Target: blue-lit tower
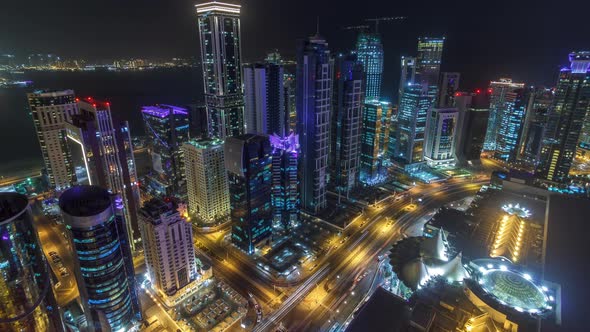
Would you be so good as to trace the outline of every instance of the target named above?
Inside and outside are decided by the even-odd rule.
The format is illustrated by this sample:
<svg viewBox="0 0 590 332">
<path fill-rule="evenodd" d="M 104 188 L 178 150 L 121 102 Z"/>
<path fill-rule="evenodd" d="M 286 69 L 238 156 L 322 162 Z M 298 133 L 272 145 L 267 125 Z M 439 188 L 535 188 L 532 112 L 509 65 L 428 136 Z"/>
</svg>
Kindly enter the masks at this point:
<svg viewBox="0 0 590 332">
<path fill-rule="evenodd" d="M 490 94 L 490 107 L 488 125 L 485 138 L 484 147 L 484 151 L 495 151 L 496 147 L 496 141 L 500 127 L 501 118 L 501 114 L 505 114 L 507 109 L 509 106 L 509 101 L 507 100 L 507 96 L 511 96 L 516 90 L 524 88 L 524 83 L 515 83 L 509 78 L 502 78 L 497 81 L 493 81 L 491 82 L 488 90 Z"/>
<path fill-rule="evenodd" d="M 143 106 L 141 112 L 146 134 L 149 138 L 148 145 L 152 161 L 152 167 L 154 180 L 162 182 L 167 191 L 158 193 L 164 195 L 181 194 L 186 192 L 185 179 L 183 169 L 184 165 L 183 156 L 180 146 L 189 140 L 189 113 L 187 109 L 170 105 L 157 105 L 153 106 Z"/>
<path fill-rule="evenodd" d="M 97 186 L 84 185 L 72 187 L 61 195 L 59 204 L 74 250 L 74 272 L 79 290 L 81 301 L 90 331 L 128 331 L 142 319 L 135 280 L 133 262 L 127 230 L 123 202 L 120 196 L 110 194 L 107 190 Z"/>
<path fill-rule="evenodd" d="M 318 35 L 299 41 L 297 53 L 296 96 L 297 122 L 296 131 L 299 135 L 301 151 L 300 178 L 301 205 L 302 209 L 311 214 L 316 214 L 327 207 L 326 195 L 328 170 L 329 141 L 332 88 L 332 69 L 327 41 Z"/>
<path fill-rule="evenodd" d="M 387 102 L 381 102 L 377 100 L 365 101 L 362 117 L 361 155 L 360 158 L 360 181 L 366 184 L 372 185 L 377 183 L 384 179 L 384 174 L 385 169 L 382 164 L 388 149 L 390 122 L 392 110 L 391 104 Z"/>
<path fill-rule="evenodd" d="M 228 174 L 230 201 L 230 213 L 233 224 L 232 229 L 232 243 L 249 254 L 253 254 L 256 248 L 264 243 L 272 234 L 271 185 L 272 149 L 268 136 L 246 134 L 238 136 L 227 138 L 224 145 L 225 164 Z"/>
<path fill-rule="evenodd" d="M 495 145 L 494 158 L 507 162 L 514 162 L 517 156 L 521 138 L 522 129 L 526 111 L 526 92 L 524 88 L 520 88 L 505 93 L 504 100 L 504 105 L 497 115 L 497 135 L 495 141 Z"/>
<path fill-rule="evenodd" d="M 272 189 L 271 196 L 272 200 L 273 222 L 273 227 L 281 227 L 284 229 L 289 229 L 297 226 L 299 218 L 299 207 L 300 203 L 299 198 L 298 183 L 298 167 L 299 145 L 298 135 L 292 133 L 288 136 L 283 138 L 274 134 L 269 137 L 272 150 L 272 165 L 271 169 L 272 175 Z"/>
<path fill-rule="evenodd" d="M 433 100 L 432 96 L 425 92 L 421 84 L 410 84 L 405 87 L 399 106 L 396 133 L 396 144 L 395 153 L 393 157 L 405 164 L 415 164 L 423 161 L 423 150 L 427 113 L 432 104 Z"/>
<path fill-rule="evenodd" d="M 365 91 L 365 99 L 370 100 L 381 99 L 381 91 L 384 53 L 380 35 L 377 33 L 361 32 L 358 37 L 356 47 L 358 60 L 363 66 L 366 78 Z"/>
</svg>

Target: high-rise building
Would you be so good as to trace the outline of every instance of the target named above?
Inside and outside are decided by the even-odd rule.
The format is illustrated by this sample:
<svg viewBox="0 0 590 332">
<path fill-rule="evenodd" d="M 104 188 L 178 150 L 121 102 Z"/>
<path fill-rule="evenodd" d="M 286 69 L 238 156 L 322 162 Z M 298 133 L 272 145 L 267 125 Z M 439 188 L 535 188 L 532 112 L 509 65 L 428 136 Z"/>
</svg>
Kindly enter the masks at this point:
<svg viewBox="0 0 590 332">
<path fill-rule="evenodd" d="M 166 193 L 160 193 L 164 195 L 182 194 L 186 191 L 184 175 L 184 160 L 180 145 L 189 140 L 189 114 L 187 109 L 175 106 L 167 105 L 156 105 L 154 106 L 143 106 L 141 112 L 144 124 L 145 132 L 149 139 L 148 146 L 152 161 L 152 169 L 162 182 L 166 184 L 169 189 Z"/>
<path fill-rule="evenodd" d="M 285 107 L 288 119 L 288 132 L 295 132 L 297 124 L 296 99 L 296 88 L 295 75 L 286 73 L 284 75 L 283 83 L 284 87 Z"/>
<path fill-rule="evenodd" d="M 584 120 L 590 110 L 590 52 L 584 51 L 582 52 L 574 52 L 569 55 L 570 67 L 561 69 L 558 80 L 553 103 L 550 111 L 548 123 L 541 153 L 541 164 L 538 170 L 538 175 L 546 180 L 558 182 L 566 182 L 569 173 L 581 133 Z"/>
<path fill-rule="evenodd" d="M 460 73 L 454 72 L 443 72 L 440 78 L 437 105 L 438 108 L 447 108 L 454 107 L 454 98 L 456 93 L 459 89 Z"/>
<path fill-rule="evenodd" d="M 356 46 L 356 50 L 359 62 L 363 65 L 363 69 L 365 73 L 365 99 L 370 100 L 381 99 L 381 91 L 384 53 L 380 35 L 377 33 L 361 32 L 358 37 Z"/>
<path fill-rule="evenodd" d="M 519 149 L 518 159 L 523 162 L 531 166 L 537 166 L 539 162 L 541 148 L 549 110 L 553 102 L 554 94 L 553 89 L 539 87 L 532 90 L 529 97 L 528 104 L 522 131 L 522 137 Z"/>
<path fill-rule="evenodd" d="M 142 234 L 146 267 L 151 284 L 167 305 L 172 306 L 176 305 L 182 297 L 190 288 L 194 288 L 199 276 L 197 272 L 192 234 L 192 224 L 182 217 L 173 202 L 167 202 L 161 199 L 152 199 L 144 204 L 140 211 L 140 227 Z"/>
<path fill-rule="evenodd" d="M 457 128 L 455 136 L 455 152 L 457 160 L 461 165 L 470 165 L 479 163 L 485 137 L 489 113 L 489 94 L 478 89 L 475 93 L 459 92 L 455 93 L 454 102 L 458 111 L 458 117 Z"/>
<path fill-rule="evenodd" d="M 427 118 L 424 148 L 424 157 L 428 165 L 432 167 L 445 167 L 454 166 L 456 162 L 455 155 L 456 138 L 459 114 L 457 108 L 431 108 L 428 112 Z"/>
<path fill-rule="evenodd" d="M 425 92 L 428 92 L 431 96 L 436 97 L 437 91 L 437 86 L 439 81 L 440 65 L 441 65 L 444 42 L 444 38 L 420 37 L 418 41 L 415 75 L 415 83 L 420 84 Z"/>
<path fill-rule="evenodd" d="M 496 118 L 497 134 L 495 141 L 495 145 L 494 158 L 508 162 L 514 162 L 518 154 L 520 140 L 521 140 L 522 127 L 524 120 L 526 111 L 527 97 L 524 87 L 510 91 L 507 91 L 504 95 L 503 107 L 497 111 L 499 111 Z"/>
<path fill-rule="evenodd" d="M 63 131 L 65 123 L 71 120 L 71 116 L 78 113 L 78 108 L 73 90 L 56 91 L 50 90 L 40 90 L 28 94 L 28 101 L 41 150 L 47 174 L 49 185 L 59 191 L 66 189 L 76 182 L 75 170 L 72 164 L 70 155 L 66 146 L 66 139 Z"/>
<path fill-rule="evenodd" d="M 385 170 L 382 164 L 388 147 L 390 122 L 392 113 L 391 103 L 374 100 L 365 102 L 362 114 L 362 132 L 360 146 L 361 153 L 360 158 L 360 181 L 369 185 L 377 183 L 383 178 L 383 173 Z"/>
<path fill-rule="evenodd" d="M 215 1 L 211 1 L 195 5 L 197 10 L 203 72 L 205 100 L 207 108 L 210 134 L 221 139 L 231 136 L 240 135 L 244 133 L 243 109 L 244 105 L 242 88 L 241 63 L 240 5 Z"/>
<path fill-rule="evenodd" d="M 363 68 L 353 53 L 348 55 L 339 55 L 334 58 L 334 74 L 331 121 L 330 166 L 330 186 L 347 197 L 352 189 L 357 185 L 360 173 L 360 168 L 362 117 L 364 100 L 363 77 Z"/>
<path fill-rule="evenodd" d="M 327 207 L 326 192 L 328 165 L 330 120 L 332 89 L 332 68 L 330 62 L 330 53 L 327 42 L 321 36 L 317 35 L 299 42 L 297 53 L 297 74 L 296 78 L 297 88 L 296 96 L 297 102 L 297 131 L 300 140 L 301 152 L 300 178 L 301 204 L 302 209 L 315 215 Z"/>
<path fill-rule="evenodd" d="M 237 247 L 249 254 L 254 253 L 255 249 L 265 243 L 272 234 L 272 221 L 271 198 L 272 176 L 271 172 L 272 162 L 272 150 L 268 136 L 248 134 L 232 137 L 227 139 L 224 146 L 225 162 L 229 180 L 230 206 L 232 223 L 232 241 Z"/>
<path fill-rule="evenodd" d="M 273 222 L 273 227 L 281 227 L 284 229 L 289 229 L 298 225 L 299 217 L 299 206 L 300 204 L 298 186 L 299 182 L 298 177 L 298 172 L 299 140 L 298 135 L 292 133 L 288 136 L 283 138 L 274 134 L 269 137 L 272 150 L 272 165 L 271 169 L 272 175 L 272 189 L 271 196 L 272 200 Z"/>
<path fill-rule="evenodd" d="M 244 66 L 244 87 L 245 109 L 244 113 L 246 132 L 254 134 L 263 134 L 267 135 L 276 134 L 282 137 L 289 132 L 288 125 L 288 116 L 285 105 L 285 90 L 283 85 L 284 73 L 282 65 L 268 62 L 266 63 L 258 63 Z"/>
<path fill-rule="evenodd" d="M 498 131 L 500 127 L 500 120 L 501 122 L 500 114 L 505 114 L 509 104 L 506 99 L 507 94 L 515 91 L 515 90 L 524 88 L 524 83 L 516 83 L 512 82 L 512 79 L 506 78 L 502 78 L 498 81 L 491 81 L 488 91 L 490 91 L 490 117 L 488 121 L 488 124 L 484 146 L 484 151 L 495 151 L 496 147 L 496 140 L 498 136 Z"/>
<path fill-rule="evenodd" d="M 199 103 L 193 104 L 186 105 L 189 113 L 189 133 L 191 138 L 198 139 L 206 138 L 209 136 L 208 125 L 207 112 L 207 108 L 204 103 Z"/>
<path fill-rule="evenodd" d="M 133 264 L 126 224 L 123 201 L 120 196 L 111 194 L 107 190 L 97 186 L 74 186 L 61 195 L 59 204 L 74 252 L 74 271 L 89 331 L 128 331 L 141 320 L 141 314 L 136 285 Z"/>
<path fill-rule="evenodd" d="M 50 270 L 42 250 L 33 219 L 33 215 L 26 196 L 12 192 L 0 193 L 0 277 L 0 331 L 15 332 L 24 332 L 45 331 L 56 332 L 63 331 L 64 328 L 52 287 Z"/>
<path fill-rule="evenodd" d="M 138 223 L 137 215 L 139 207 L 139 188 L 128 122 L 113 118 L 109 103 L 88 98 L 83 101 L 78 101 L 78 107 L 80 114 L 71 116 L 71 121 L 64 126 L 68 143 L 68 147 L 71 152 L 73 163 L 77 169 L 85 169 L 81 173 L 79 184 L 98 185 L 120 195 L 125 207 L 124 212 L 129 235 L 131 240 L 132 250 L 135 250 L 135 243 L 141 240 Z"/>
<path fill-rule="evenodd" d="M 398 103 L 400 103 L 404 88 L 409 84 L 415 83 L 416 65 L 416 57 L 409 57 L 401 56 L 401 70 L 400 81 L 398 89 Z"/>
<path fill-rule="evenodd" d="M 196 217 L 198 223 L 204 225 L 226 221 L 230 213 L 230 206 L 228 188 L 228 182 L 224 160 L 224 154 L 223 141 L 215 138 L 214 139 L 192 140 L 183 144 L 182 148 L 185 156 L 185 173 L 187 184 L 189 214 Z"/>
<path fill-rule="evenodd" d="M 432 96 L 424 92 L 421 84 L 411 84 L 405 87 L 400 103 L 398 113 L 396 146 L 394 158 L 400 160 L 406 164 L 420 163 L 423 159 L 423 153 L 424 133 L 426 125 L 427 112 L 432 104 Z"/>
</svg>

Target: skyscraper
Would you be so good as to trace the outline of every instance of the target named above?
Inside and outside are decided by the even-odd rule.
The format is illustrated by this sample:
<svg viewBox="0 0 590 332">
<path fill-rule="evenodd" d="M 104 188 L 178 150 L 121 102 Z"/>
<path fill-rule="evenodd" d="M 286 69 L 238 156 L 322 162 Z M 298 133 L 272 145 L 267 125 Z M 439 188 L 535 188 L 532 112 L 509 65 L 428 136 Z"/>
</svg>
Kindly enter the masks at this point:
<svg viewBox="0 0 590 332">
<path fill-rule="evenodd" d="M 428 112 L 426 124 L 426 130 L 424 148 L 424 158 L 429 166 L 434 167 L 445 167 L 454 166 L 456 162 L 455 155 L 456 137 L 459 113 L 456 108 L 431 108 Z"/>
<path fill-rule="evenodd" d="M 71 116 L 78 113 L 78 110 L 73 90 L 53 91 L 55 90 L 40 90 L 28 94 L 28 101 L 37 135 L 40 145 L 50 187 L 54 188 L 59 191 L 66 189 L 76 182 L 75 170 L 72 164 L 70 155 L 65 145 L 66 141 L 63 130 L 66 122 L 71 120 Z"/>
<path fill-rule="evenodd" d="M 196 266 L 191 223 L 182 218 L 173 202 L 166 202 L 161 199 L 152 199 L 144 204 L 140 211 L 140 227 L 142 234 L 145 258 L 149 279 L 152 285 L 168 306 L 176 305 L 189 288 L 195 284 L 199 277 Z"/>
<path fill-rule="evenodd" d="M 283 138 L 273 134 L 269 137 L 272 150 L 272 165 L 271 169 L 272 175 L 272 189 L 271 196 L 272 200 L 273 222 L 273 227 L 281 226 L 285 229 L 289 229 L 297 225 L 299 220 L 299 208 L 300 204 L 298 186 L 299 182 L 298 177 L 298 170 L 299 142 L 298 135 L 293 133 L 288 136 Z"/>
<path fill-rule="evenodd" d="M 143 106 L 141 112 L 144 124 L 145 132 L 149 138 L 148 142 L 149 150 L 152 160 L 152 169 L 160 180 L 166 184 L 169 189 L 162 195 L 182 194 L 186 191 L 184 175 L 183 156 L 180 146 L 189 139 L 189 114 L 187 109 L 175 106 L 167 105 L 158 105 L 154 106 Z"/>
<path fill-rule="evenodd" d="M 415 83 L 420 84 L 425 92 L 427 92 L 433 97 L 435 97 L 437 93 L 437 86 L 439 81 L 440 65 L 441 65 L 444 42 L 444 38 L 420 37 L 418 40 L 416 63 Z"/>
<path fill-rule="evenodd" d="M 30 206 L 26 196 L 12 192 L 0 193 L 0 277 L 0 327 L 0 331 L 14 332 L 19 331 L 25 332 L 44 331 L 57 332 L 65 330 L 53 291 L 49 268 L 42 251 Z"/>
<path fill-rule="evenodd" d="M 568 175 L 580 136 L 584 120 L 590 110 L 590 52 L 585 51 L 581 52 L 574 52 L 569 55 L 570 67 L 561 69 L 553 103 L 550 111 L 548 123 L 541 153 L 541 164 L 537 172 L 540 177 L 550 181 L 564 182 L 568 179 Z"/>
<path fill-rule="evenodd" d="M 521 138 L 522 128 L 526 112 L 527 96 L 524 88 L 519 88 L 514 90 L 506 92 L 504 96 L 504 106 L 499 111 L 496 118 L 497 132 L 497 136 L 495 140 L 496 147 L 494 153 L 494 158 L 508 162 L 514 162 L 518 154 L 519 145 Z"/>
<path fill-rule="evenodd" d="M 222 139 L 230 136 L 241 135 L 244 131 L 242 82 L 241 69 L 240 5 L 213 1 L 195 5 L 197 11 L 201 51 L 201 58 L 203 70 L 205 101 L 207 108 L 210 134 Z"/>
<path fill-rule="evenodd" d="M 531 166 L 537 166 L 539 162 L 543 138 L 550 108 L 553 102 L 554 97 L 554 93 L 553 89 L 539 87 L 533 89 L 530 94 L 522 132 L 522 137 L 519 149 L 519 154 L 518 159 Z"/>
<path fill-rule="evenodd" d="M 315 214 L 326 208 L 326 190 L 328 166 L 330 119 L 330 115 L 332 91 L 332 69 L 330 63 L 330 53 L 327 42 L 321 36 L 317 35 L 300 41 L 297 50 L 297 74 L 296 78 L 297 88 L 296 96 L 297 102 L 297 131 L 299 135 L 301 150 L 301 163 L 300 168 L 301 208 L 310 213 Z"/>
<path fill-rule="evenodd" d="M 283 84 L 283 68 L 281 64 L 268 63 L 260 63 L 244 66 L 244 85 L 245 109 L 244 113 L 246 130 L 247 133 L 268 135 L 275 134 L 282 136 L 289 132 L 288 125 L 288 114 L 285 107 L 285 90 Z"/>
<path fill-rule="evenodd" d="M 423 159 L 423 153 L 424 133 L 426 125 L 427 111 L 431 107 L 433 98 L 428 94 L 423 91 L 423 86 L 419 84 L 411 84 L 405 87 L 400 103 L 398 112 L 397 133 L 396 148 L 394 158 L 400 160 L 406 164 L 420 163 Z"/>
<path fill-rule="evenodd" d="M 128 122 L 113 119 L 109 103 L 88 98 L 78 102 L 79 115 L 73 115 L 71 121 L 65 125 L 65 130 L 72 156 L 77 157 L 72 159 L 77 168 L 85 168 L 84 176 L 80 178 L 79 184 L 90 184 L 100 186 L 120 195 L 125 207 L 124 212 L 129 235 L 131 240 L 132 250 L 135 250 L 135 243 L 141 239 L 139 229 L 137 216 L 139 205 L 139 190 Z"/>
<path fill-rule="evenodd" d="M 191 215 L 196 217 L 198 223 L 204 225 L 226 221 L 229 215 L 230 211 L 228 188 L 228 182 L 224 160 L 224 154 L 223 141 L 215 138 L 213 139 L 191 140 L 182 146 L 185 158 L 185 174 L 187 183 L 188 201 L 188 208 Z"/>
<path fill-rule="evenodd" d="M 365 98 L 369 100 L 381 99 L 381 91 L 383 67 L 383 56 L 384 58 L 383 47 L 380 35 L 377 33 L 361 32 L 358 37 L 356 47 L 358 61 L 362 64 L 366 79 L 365 90 Z"/>
<path fill-rule="evenodd" d="M 447 108 L 454 107 L 454 100 L 455 94 L 459 89 L 460 73 L 452 72 L 443 72 L 440 79 L 438 96 L 437 103 L 437 108 Z"/>
<path fill-rule="evenodd" d="M 374 100 L 365 102 L 362 117 L 362 131 L 360 147 L 361 152 L 360 159 L 360 181 L 369 185 L 377 183 L 382 179 L 384 169 L 382 165 L 387 150 L 389 146 L 389 131 L 392 108 L 390 103 Z"/>
<path fill-rule="evenodd" d="M 398 103 L 400 103 L 404 88 L 409 84 L 415 83 L 416 65 L 416 57 L 409 57 L 401 56 L 401 70 L 400 81 L 398 89 Z"/>
<path fill-rule="evenodd" d="M 254 253 L 255 249 L 264 243 L 272 234 L 271 188 L 272 184 L 271 173 L 271 156 L 272 150 L 268 136 L 248 134 L 227 138 L 224 146 L 225 162 L 229 180 L 229 187 L 232 224 L 232 242 L 239 248 L 249 254 Z"/>
<path fill-rule="evenodd" d="M 142 319 L 135 281 L 134 270 L 122 199 L 117 195 L 113 195 L 101 187 L 84 185 L 72 187 L 61 195 L 59 204 L 74 252 L 74 273 L 80 293 L 81 301 L 90 331 L 111 331 L 129 330 Z"/>
<path fill-rule="evenodd" d="M 484 150 L 489 151 L 495 151 L 496 147 L 496 140 L 498 135 L 498 131 L 500 127 L 500 115 L 507 110 L 508 105 L 506 99 L 507 93 L 514 92 L 515 90 L 524 88 L 524 83 L 513 83 L 511 78 L 502 78 L 498 81 L 493 81 L 490 83 L 489 90 L 491 94 L 490 99 L 490 117 L 488 121 L 488 124 L 484 146 Z"/>
<path fill-rule="evenodd" d="M 455 148 L 457 160 L 462 165 L 468 164 L 470 165 L 480 163 L 480 157 L 483 147 L 489 115 L 489 93 L 481 92 L 477 93 L 477 89 L 475 93 L 457 92 L 454 99 L 459 115 L 455 140 L 456 141 Z"/>
<path fill-rule="evenodd" d="M 334 59 L 334 75 L 331 122 L 330 165 L 330 186 L 336 189 L 338 193 L 342 193 L 347 197 L 352 189 L 357 185 L 360 172 L 361 139 L 362 119 L 364 96 L 363 79 L 364 75 L 362 65 L 358 63 L 355 54 L 339 55 Z"/>
</svg>

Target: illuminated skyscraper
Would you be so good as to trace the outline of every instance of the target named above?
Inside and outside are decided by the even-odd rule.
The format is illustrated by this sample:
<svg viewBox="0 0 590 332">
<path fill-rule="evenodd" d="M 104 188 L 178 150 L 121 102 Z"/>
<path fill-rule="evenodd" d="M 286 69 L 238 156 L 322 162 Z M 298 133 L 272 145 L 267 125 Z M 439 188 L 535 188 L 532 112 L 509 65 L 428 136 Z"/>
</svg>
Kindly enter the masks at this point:
<svg viewBox="0 0 590 332">
<path fill-rule="evenodd" d="M 317 35 L 299 42 L 297 53 L 297 75 L 296 79 L 297 87 L 296 97 L 297 101 L 297 132 L 299 136 L 301 151 L 300 179 L 301 201 L 302 209 L 310 213 L 315 214 L 326 208 L 326 192 L 328 165 L 330 121 L 330 116 L 332 92 L 332 70 L 330 62 L 330 53 L 327 42 L 321 37 Z"/>
<path fill-rule="evenodd" d="M 447 108 L 443 109 L 437 108 L 431 108 L 428 112 L 426 123 L 426 130 L 424 148 L 424 158 L 429 166 L 434 167 L 447 166 L 454 166 L 456 162 L 455 157 L 456 135 L 457 131 L 458 119 L 459 114 L 456 108 Z"/>
<path fill-rule="evenodd" d="M 479 89 L 479 93 L 456 92 L 454 102 L 457 108 L 459 115 L 455 137 L 455 154 L 459 163 L 463 165 L 467 164 L 471 165 L 480 163 L 480 157 L 483 147 L 489 115 L 489 94 L 483 93 Z"/>
<path fill-rule="evenodd" d="M 172 306 L 177 304 L 183 294 L 187 292 L 187 287 L 191 287 L 198 278 L 196 267 L 192 233 L 192 224 L 181 217 L 173 202 L 166 202 L 160 199 L 152 199 L 144 204 L 140 211 L 140 227 L 142 234 L 146 266 L 150 282 L 168 306 Z"/>
<path fill-rule="evenodd" d="M 299 206 L 300 204 L 298 186 L 299 182 L 298 177 L 298 168 L 299 144 L 298 135 L 292 133 L 284 139 L 274 134 L 269 137 L 272 150 L 272 165 L 271 169 L 272 175 L 272 191 L 271 196 L 272 200 L 273 222 L 273 227 L 281 226 L 285 229 L 292 228 L 298 224 L 299 216 Z"/>
<path fill-rule="evenodd" d="M 203 72 L 205 100 L 207 108 L 210 134 L 222 139 L 244 133 L 244 127 L 243 110 L 244 106 L 242 89 L 241 64 L 240 5 L 221 2 L 212 1 L 195 5 L 197 10 Z"/>
<path fill-rule="evenodd" d="M 272 163 L 271 156 L 272 150 L 268 136 L 248 134 L 227 138 L 224 146 L 225 162 L 229 180 L 230 205 L 232 224 L 232 242 L 239 248 L 250 254 L 254 253 L 255 249 L 266 242 L 272 233 L 271 189 L 272 185 L 271 172 Z"/>
<path fill-rule="evenodd" d="M 143 106 L 141 112 L 146 133 L 149 139 L 148 144 L 152 161 L 152 169 L 157 177 L 170 189 L 161 194 L 167 195 L 178 194 L 186 193 L 184 174 L 184 160 L 180 145 L 189 140 L 189 115 L 188 110 L 180 107 L 168 105 L 158 105 L 154 106 Z"/>
<path fill-rule="evenodd" d="M 70 155 L 66 147 L 66 141 L 63 130 L 65 123 L 71 120 L 71 116 L 78 113 L 78 110 L 73 90 L 56 91 L 46 90 L 40 90 L 28 94 L 28 101 L 40 145 L 49 183 L 49 185 L 59 191 L 68 188 L 76 182 L 75 170 L 72 164 Z"/>
<path fill-rule="evenodd" d="M 353 53 L 348 55 L 338 55 L 334 60 L 334 75 L 331 122 L 330 167 L 330 186 L 336 189 L 338 193 L 342 193 L 347 197 L 352 189 L 357 185 L 360 173 L 361 138 L 362 120 L 362 109 L 364 102 L 363 76 L 363 68 Z"/>
<path fill-rule="evenodd" d="M 181 146 L 184 152 L 185 162 L 185 174 L 187 183 L 188 201 L 188 208 L 191 215 L 196 217 L 199 224 L 209 224 L 226 221 L 229 215 L 230 211 L 227 175 L 224 160 L 224 155 L 223 140 L 216 139 L 191 140 Z"/>
<path fill-rule="evenodd" d="M 89 331 L 128 331 L 142 319 L 135 281 L 134 270 L 122 199 L 117 195 L 113 195 L 101 187 L 84 185 L 72 187 L 61 195 L 59 204 L 74 252 L 74 271 Z"/>
<path fill-rule="evenodd" d="M 79 115 L 73 115 L 71 122 L 65 125 L 67 139 L 73 162 L 77 169 L 84 169 L 79 178 L 78 184 L 97 185 L 110 190 L 114 193 L 119 194 L 123 200 L 127 231 L 131 239 L 132 250 L 135 250 L 135 243 L 141 239 L 137 216 L 139 205 L 139 192 L 138 181 L 132 147 L 129 126 L 126 121 L 113 120 L 110 103 L 89 98 L 78 102 Z"/>
<path fill-rule="evenodd" d="M 423 87 L 423 90 L 427 92 L 434 97 L 437 93 L 437 86 L 439 81 L 440 65 L 441 65 L 444 42 L 444 38 L 421 37 L 418 40 L 416 63 L 415 82 Z"/>
<path fill-rule="evenodd" d="M 283 86 L 284 73 L 282 65 L 274 63 L 260 63 L 249 65 L 244 67 L 244 79 L 245 87 L 244 91 L 245 101 L 245 109 L 244 113 L 246 129 L 247 133 L 268 135 L 275 134 L 283 136 L 289 132 L 288 125 L 288 114 L 285 107 L 285 90 Z"/>
<path fill-rule="evenodd" d="M 553 102 L 554 94 L 553 89 L 542 88 L 535 88 L 530 94 L 524 124 L 523 123 L 522 137 L 519 150 L 519 159 L 524 162 L 532 166 L 536 166 L 539 164 L 541 148 L 550 108 Z"/>
<path fill-rule="evenodd" d="M 584 120 L 590 110 L 590 52 L 574 52 L 569 55 L 570 68 L 563 68 L 560 72 L 553 104 L 550 111 L 548 123 L 541 153 L 541 164 L 537 172 L 539 176 L 550 181 L 561 182 L 567 181 L 572 162 L 581 133 Z"/>
<path fill-rule="evenodd" d="M 494 153 L 494 158 L 502 160 L 506 162 L 511 162 L 515 161 L 518 153 L 519 145 L 521 138 L 522 128 L 526 111 L 527 98 L 524 87 L 510 91 L 507 91 L 504 96 L 504 106 L 499 111 L 496 121 L 497 128 L 496 147 Z"/>
<path fill-rule="evenodd" d="M 443 72 L 440 79 L 438 96 L 437 103 L 437 108 L 447 108 L 454 107 L 454 98 L 456 93 L 459 89 L 460 74 L 455 72 Z"/>
<path fill-rule="evenodd" d="M 407 164 L 420 163 L 423 159 L 423 155 L 424 133 L 426 125 L 427 111 L 431 107 L 433 98 L 423 91 L 422 85 L 418 84 L 409 84 L 405 89 L 400 102 L 398 113 L 396 148 L 394 158 L 402 161 Z"/>
<path fill-rule="evenodd" d="M 365 90 L 365 98 L 368 100 L 381 99 L 381 91 L 383 67 L 383 56 L 384 58 L 383 47 L 380 35 L 376 33 L 361 32 L 358 37 L 356 46 L 358 61 L 362 64 L 366 79 Z"/>
<path fill-rule="evenodd" d="M 362 117 L 362 127 L 360 165 L 360 181 L 369 185 L 377 183 L 381 180 L 385 169 L 382 165 L 387 150 L 389 146 L 389 131 L 392 108 L 390 103 L 374 100 L 365 102 Z"/>
<path fill-rule="evenodd" d="M 398 103 L 400 102 L 402 97 L 404 88 L 409 84 L 413 84 L 415 82 L 416 66 L 416 57 L 407 57 L 401 56 L 401 70 L 400 81 L 398 89 Z"/>
<path fill-rule="evenodd" d="M 59 310 L 52 287 L 50 270 L 42 250 L 27 197 L 13 192 L 0 193 L 0 327 L 0 331 L 13 332 L 32 332 L 41 331 L 58 332 L 64 330 Z"/>
<path fill-rule="evenodd" d="M 490 117 L 488 121 L 488 124 L 484 146 L 484 151 L 495 151 L 496 147 L 496 141 L 501 120 L 500 115 L 507 110 L 508 106 L 506 99 L 507 94 L 515 91 L 515 90 L 524 88 L 524 83 L 513 83 L 511 79 L 507 78 L 502 78 L 498 81 L 493 81 L 490 83 L 489 90 L 491 94 L 490 99 Z"/>
</svg>

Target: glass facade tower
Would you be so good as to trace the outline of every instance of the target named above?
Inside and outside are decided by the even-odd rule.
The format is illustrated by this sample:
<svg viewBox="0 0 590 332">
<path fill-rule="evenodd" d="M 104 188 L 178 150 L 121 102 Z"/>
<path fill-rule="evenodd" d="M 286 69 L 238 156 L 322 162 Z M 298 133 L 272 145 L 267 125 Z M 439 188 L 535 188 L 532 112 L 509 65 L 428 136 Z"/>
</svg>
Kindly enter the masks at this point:
<svg viewBox="0 0 590 332">
<path fill-rule="evenodd" d="M 501 118 L 501 114 L 505 114 L 509 106 L 509 102 L 506 98 L 508 93 L 513 93 L 515 90 L 524 88 L 524 83 L 513 83 L 511 79 L 507 78 L 502 78 L 498 81 L 491 81 L 488 91 L 490 91 L 490 107 L 488 124 L 484 146 L 484 151 L 494 151 L 496 148 L 496 140 L 498 136 L 498 131 L 500 127 Z"/>
<path fill-rule="evenodd" d="M 410 84 L 405 87 L 399 107 L 397 122 L 397 138 L 394 159 L 398 159 L 407 164 L 417 163 L 423 161 L 423 153 L 424 135 L 426 124 L 427 113 L 432 104 L 433 98 L 423 91 L 423 86 L 419 84 Z"/>
<path fill-rule="evenodd" d="M 240 23 L 240 10 L 241 6 L 223 2 L 213 1 L 196 5 L 201 49 L 201 57 L 203 72 L 205 100 L 208 114 L 209 128 L 210 135 L 223 139 L 230 136 L 240 135 L 244 133 L 244 124 L 243 113 L 244 105 L 242 87 L 241 46 Z"/>
<path fill-rule="evenodd" d="M 526 92 L 524 88 L 520 88 L 505 93 L 504 100 L 504 105 L 497 115 L 496 123 L 497 127 L 497 136 L 495 140 L 495 145 L 494 158 L 508 162 L 514 162 L 517 156 L 521 138 L 522 129 L 526 111 Z"/>
<path fill-rule="evenodd" d="M 283 84 L 284 69 L 282 65 L 274 63 L 259 63 L 250 65 L 244 67 L 244 80 L 245 112 L 244 112 L 246 131 L 247 133 L 285 136 L 289 132 L 288 123 L 288 113 L 285 106 L 285 90 Z"/>
<path fill-rule="evenodd" d="M 136 288 L 133 264 L 122 199 L 117 195 L 113 195 L 101 187 L 84 185 L 71 188 L 61 195 L 59 204 L 74 250 L 74 269 L 82 304 L 90 331 L 128 331 L 142 318 Z"/>
<path fill-rule="evenodd" d="M 364 105 L 362 120 L 361 150 L 360 161 L 360 181 L 366 184 L 372 185 L 377 183 L 384 179 L 384 174 L 385 169 L 382 164 L 389 146 L 389 132 L 391 121 L 392 108 L 390 103 L 386 102 L 380 102 L 376 101 L 367 101 Z"/>
<path fill-rule="evenodd" d="M 298 173 L 299 140 L 297 135 L 293 133 L 284 138 L 274 135 L 269 136 L 272 152 L 272 195 L 273 227 L 281 226 L 284 229 L 289 229 L 297 226 L 299 218 L 299 206 L 300 204 L 298 186 L 299 184 Z"/>
<path fill-rule="evenodd" d="M 12 192 L 0 193 L 0 331 L 13 332 L 29 332 L 44 331 L 55 332 L 64 330 L 56 300 L 53 292 L 49 268 L 41 247 L 37 233 L 34 225 L 32 213 L 26 196 Z"/>
<path fill-rule="evenodd" d="M 358 61 L 362 64 L 366 79 L 365 90 L 365 98 L 369 100 L 381 99 L 381 91 L 383 68 L 383 63 L 384 53 L 380 35 L 376 33 L 361 32 L 358 37 L 356 47 Z"/>
</svg>

